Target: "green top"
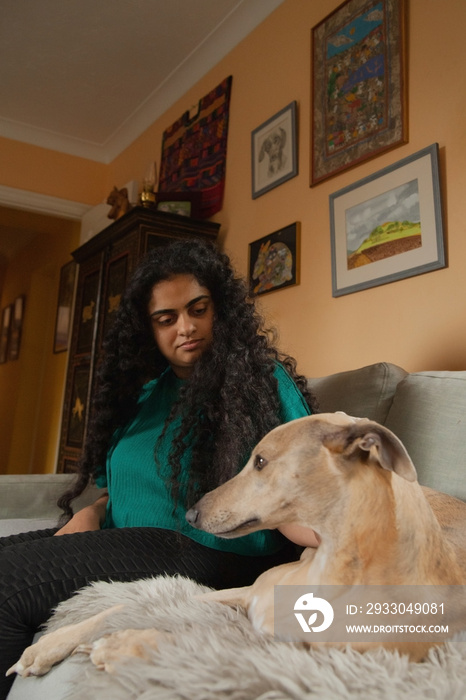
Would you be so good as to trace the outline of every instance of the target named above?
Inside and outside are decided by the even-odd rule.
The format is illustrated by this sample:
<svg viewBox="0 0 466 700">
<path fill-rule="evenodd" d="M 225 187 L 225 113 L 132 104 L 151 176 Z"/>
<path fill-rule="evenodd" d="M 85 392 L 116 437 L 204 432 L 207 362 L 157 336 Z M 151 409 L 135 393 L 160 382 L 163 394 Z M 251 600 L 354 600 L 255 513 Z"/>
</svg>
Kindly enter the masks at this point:
<svg viewBox="0 0 466 700">
<path fill-rule="evenodd" d="M 169 473 L 168 458 L 173 438 L 181 419 L 176 420 L 167 431 L 158 453 L 159 466 L 154 462 L 154 448 L 183 383 L 169 368 L 162 375 L 144 386 L 139 401 L 141 407 L 135 418 L 125 427 L 117 431 L 107 459 L 106 474 L 98 477 L 97 484 L 102 487 L 108 486 L 109 498 L 104 528 L 121 527 L 156 527 L 177 531 L 206 546 L 216 549 L 254 556 L 269 554 L 279 550 L 283 545 L 283 537 L 276 531 L 264 530 L 231 540 L 223 539 L 193 528 L 185 519 L 185 508 L 179 503 L 174 511 L 169 487 L 166 482 Z M 310 411 L 297 386 L 282 366 L 277 364 L 274 375 L 278 382 L 282 423 L 308 415 Z M 189 477 L 187 467 L 190 457 L 189 449 L 183 454 L 182 463 L 181 482 Z"/>
</svg>

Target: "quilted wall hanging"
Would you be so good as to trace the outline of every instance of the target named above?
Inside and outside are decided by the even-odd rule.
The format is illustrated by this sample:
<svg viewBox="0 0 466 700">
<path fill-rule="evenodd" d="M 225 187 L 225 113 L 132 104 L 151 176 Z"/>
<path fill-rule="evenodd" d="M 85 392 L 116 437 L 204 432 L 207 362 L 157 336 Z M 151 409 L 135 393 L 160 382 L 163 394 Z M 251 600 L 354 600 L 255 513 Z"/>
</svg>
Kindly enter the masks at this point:
<svg viewBox="0 0 466 700">
<path fill-rule="evenodd" d="M 231 75 L 199 101 L 197 114 L 190 118 L 190 112 L 186 112 L 170 127 L 163 133 L 159 186 L 159 192 L 200 192 L 199 218 L 207 218 L 219 211 L 222 207 L 225 179 L 229 108 L 232 78 Z"/>
</svg>

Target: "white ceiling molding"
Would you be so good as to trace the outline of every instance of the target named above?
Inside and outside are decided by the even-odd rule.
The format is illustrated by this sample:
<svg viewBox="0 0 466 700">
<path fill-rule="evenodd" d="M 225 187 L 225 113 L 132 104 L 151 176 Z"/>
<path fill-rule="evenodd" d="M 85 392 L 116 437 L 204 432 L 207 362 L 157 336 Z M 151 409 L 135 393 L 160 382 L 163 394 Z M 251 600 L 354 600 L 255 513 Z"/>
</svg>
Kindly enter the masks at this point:
<svg viewBox="0 0 466 700">
<path fill-rule="evenodd" d="M 76 202 L 51 196 L 0 185 L 0 205 L 17 209 L 73 220 L 81 220 L 84 215 L 92 208 L 88 205 Z"/>
<path fill-rule="evenodd" d="M 108 158 L 104 147 L 100 145 L 60 134 L 37 127 L 10 121 L 0 117 L 0 136 L 43 148 L 107 164 L 111 162 Z"/>
</svg>

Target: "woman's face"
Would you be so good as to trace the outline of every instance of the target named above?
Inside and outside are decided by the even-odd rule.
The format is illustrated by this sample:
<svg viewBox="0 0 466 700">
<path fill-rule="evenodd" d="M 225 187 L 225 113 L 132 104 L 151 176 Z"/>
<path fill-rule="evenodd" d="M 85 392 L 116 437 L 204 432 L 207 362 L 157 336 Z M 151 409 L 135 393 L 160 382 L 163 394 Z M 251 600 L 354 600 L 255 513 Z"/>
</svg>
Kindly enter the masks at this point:
<svg viewBox="0 0 466 700">
<path fill-rule="evenodd" d="M 190 377 L 195 363 L 212 341 L 212 333 L 214 314 L 214 306 L 208 289 L 200 285 L 193 275 L 176 275 L 153 286 L 148 308 L 155 340 L 160 351 L 167 360 L 177 376 L 184 379 Z"/>
</svg>

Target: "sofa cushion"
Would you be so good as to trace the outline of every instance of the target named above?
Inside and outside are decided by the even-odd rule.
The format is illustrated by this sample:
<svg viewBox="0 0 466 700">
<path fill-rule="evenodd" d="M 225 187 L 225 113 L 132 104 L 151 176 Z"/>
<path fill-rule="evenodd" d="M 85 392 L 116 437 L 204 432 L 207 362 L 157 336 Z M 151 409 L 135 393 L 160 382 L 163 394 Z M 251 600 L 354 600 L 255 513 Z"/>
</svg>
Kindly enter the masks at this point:
<svg viewBox="0 0 466 700">
<path fill-rule="evenodd" d="M 310 389 L 317 397 L 320 413 L 342 411 L 352 416 L 359 417 L 365 417 L 383 424 L 388 414 L 397 385 L 408 374 L 400 367 L 391 363 L 381 362 L 358 369 L 334 374 L 325 377 L 309 379 L 308 384 Z"/>
<path fill-rule="evenodd" d="M 466 500 L 466 371 L 415 372 L 406 376 L 399 384 L 385 424 L 402 440 L 416 467 L 420 483 Z"/>
<path fill-rule="evenodd" d="M 34 518 L 58 521 L 61 511 L 57 505 L 57 500 L 71 485 L 75 478 L 75 474 L 28 474 L 26 475 L 0 475 L 0 519 Z M 73 502 L 73 507 L 76 511 L 96 500 L 103 491 L 94 486 L 89 486 L 82 495 Z"/>
<path fill-rule="evenodd" d="M 8 519 L 0 520 L 0 538 L 20 533 L 53 528 L 57 526 L 57 518 L 51 519 L 17 518 L 19 519 Z"/>
</svg>

